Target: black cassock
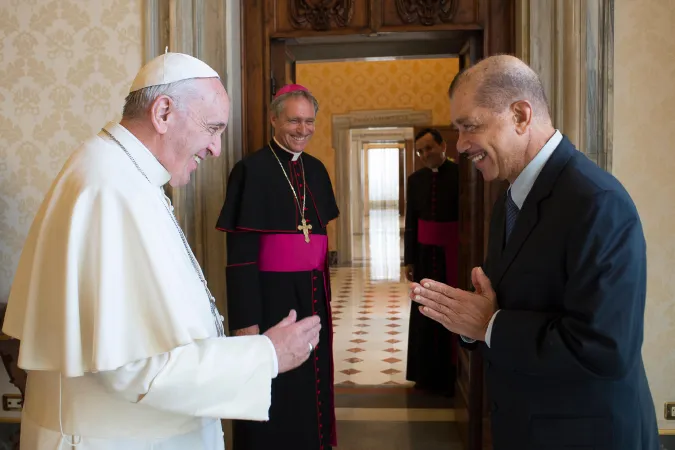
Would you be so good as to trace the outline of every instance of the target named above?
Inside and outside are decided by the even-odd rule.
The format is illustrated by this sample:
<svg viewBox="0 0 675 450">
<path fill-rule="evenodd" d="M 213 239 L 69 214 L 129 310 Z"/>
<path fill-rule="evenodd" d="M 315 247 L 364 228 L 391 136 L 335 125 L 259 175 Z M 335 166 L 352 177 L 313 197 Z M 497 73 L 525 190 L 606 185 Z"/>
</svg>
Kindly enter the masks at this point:
<svg viewBox="0 0 675 450">
<path fill-rule="evenodd" d="M 292 155 L 272 140 L 267 146 L 243 159 L 234 166 L 228 181 L 226 197 L 217 225 L 218 230 L 227 232 L 227 269 L 228 320 L 230 331 L 258 324 L 262 333 L 286 317 L 291 309 L 297 310 L 298 319 L 317 314 L 321 319 L 320 343 L 306 362 L 298 368 L 278 376 L 272 383 L 272 399 L 269 422 L 233 421 L 234 450 L 259 450 L 277 448 L 291 448 L 297 450 L 314 450 L 329 449 L 335 443 L 332 343 L 332 324 L 330 312 L 330 284 L 327 257 L 328 252 L 326 225 L 339 214 L 331 182 L 324 166 L 319 160 L 307 154 L 292 162 Z M 288 180 L 293 184 L 300 205 L 305 204 L 305 219 L 311 227 L 309 243 L 305 242 L 303 234 L 298 228 L 301 224 L 301 215 Z M 302 183 L 304 166 L 306 185 Z"/>
<path fill-rule="evenodd" d="M 459 173 L 457 164 L 447 160 L 435 172 L 428 168 L 424 168 L 413 173 L 408 179 L 404 242 L 404 263 L 414 265 L 413 279 L 418 282 L 426 278 L 457 286 L 459 193 Z M 412 303 L 409 326 L 407 372 L 406 379 L 415 382 L 418 387 L 450 394 L 454 392 L 454 384 L 456 376 L 457 346 L 457 336 L 438 323 L 421 314 L 416 303 Z"/>
</svg>

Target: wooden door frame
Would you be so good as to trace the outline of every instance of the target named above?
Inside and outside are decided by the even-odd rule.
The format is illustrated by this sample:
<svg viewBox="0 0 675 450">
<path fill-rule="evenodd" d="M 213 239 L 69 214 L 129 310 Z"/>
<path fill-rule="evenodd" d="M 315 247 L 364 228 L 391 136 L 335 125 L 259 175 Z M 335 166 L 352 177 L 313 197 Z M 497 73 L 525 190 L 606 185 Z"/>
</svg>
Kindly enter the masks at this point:
<svg viewBox="0 0 675 450">
<path fill-rule="evenodd" d="M 271 100 L 269 81 L 271 70 L 271 43 L 273 39 L 289 39 L 302 36 L 302 31 L 290 33 L 278 33 L 274 31 L 274 0 L 240 0 L 242 19 L 242 82 L 243 102 L 242 135 L 244 154 L 256 151 L 264 146 L 270 137 L 268 127 L 268 107 Z M 483 55 L 490 55 L 503 53 L 514 54 L 516 47 L 515 36 L 516 0 L 475 0 L 478 9 L 486 24 L 462 25 L 454 28 L 451 24 L 444 25 L 442 29 L 423 27 L 415 27 L 416 30 L 429 30 L 428 35 L 441 34 L 450 30 L 461 34 L 482 33 Z M 386 30 L 389 35 L 398 34 L 404 35 L 408 32 L 388 29 L 380 29 L 373 16 L 369 30 L 359 30 L 357 34 L 375 33 Z M 335 31 L 333 36 L 357 35 L 356 31 L 343 28 Z"/>
<path fill-rule="evenodd" d="M 243 35 L 242 44 L 243 72 L 242 81 L 243 103 L 242 133 L 244 154 L 253 152 L 264 146 L 270 137 L 268 127 L 268 106 L 270 102 L 269 76 L 271 72 L 270 47 L 272 39 L 302 36 L 302 31 L 287 33 L 274 33 L 275 17 L 274 0 L 241 0 Z M 456 27 L 451 24 L 443 24 L 442 29 L 461 32 L 479 37 L 482 57 L 497 54 L 516 54 L 516 0 L 474 0 L 483 23 Z M 471 183 L 463 201 L 463 208 L 470 208 L 465 214 L 476 220 L 470 231 L 470 260 L 464 262 L 464 271 L 482 263 L 487 252 L 487 237 L 492 206 L 505 187 L 501 182 L 484 182 L 478 173 L 478 178 Z M 469 440 L 465 443 L 470 450 L 478 450 L 490 447 L 490 438 L 483 439 L 490 427 L 483 427 L 483 370 L 480 352 L 474 352 L 470 358 L 470 370 L 473 381 L 470 388 L 470 402 Z M 384 31 L 396 33 L 400 31 L 388 29 L 379 30 L 377 17 L 371 17 L 370 29 L 356 31 L 343 28 L 333 33 L 342 35 Z M 426 28 L 433 34 L 437 28 Z M 416 30 L 425 29 L 416 25 Z"/>
<path fill-rule="evenodd" d="M 406 188 L 407 184 L 407 171 L 406 162 L 407 164 L 406 145 L 404 140 L 402 144 L 399 148 L 399 216 L 404 217 L 405 215 Z"/>
</svg>

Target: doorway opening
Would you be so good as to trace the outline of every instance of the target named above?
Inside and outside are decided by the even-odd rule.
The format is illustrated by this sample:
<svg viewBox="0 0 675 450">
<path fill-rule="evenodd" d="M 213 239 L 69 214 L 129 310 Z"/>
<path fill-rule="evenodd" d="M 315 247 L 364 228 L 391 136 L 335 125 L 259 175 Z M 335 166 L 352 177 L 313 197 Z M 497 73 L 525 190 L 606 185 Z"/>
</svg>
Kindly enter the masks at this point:
<svg viewBox="0 0 675 450">
<path fill-rule="evenodd" d="M 306 150 L 323 162 L 331 176 L 341 215 L 333 225 L 337 260 L 331 274 L 331 283 L 335 296 L 332 301 L 334 328 L 333 352 L 335 365 L 335 378 L 338 408 L 348 403 L 359 409 L 365 408 L 377 399 L 390 405 L 396 405 L 403 414 L 411 406 L 442 418 L 437 429 L 444 434 L 454 420 L 454 399 L 414 388 L 414 382 L 408 380 L 408 349 L 411 306 L 403 266 L 403 238 L 408 175 L 423 167 L 414 147 L 414 135 L 423 128 L 447 128 L 450 108 L 446 90 L 459 69 L 458 56 L 440 54 L 417 57 L 359 58 L 325 61 L 301 61 L 294 55 L 294 69 L 284 71 L 295 75 L 293 81 L 307 87 L 317 98 L 320 104 L 315 133 Z M 284 50 L 285 62 L 293 51 Z M 445 435 L 443 442 L 450 445 L 451 438 Z M 450 140 L 447 145 L 452 149 L 457 142 Z"/>
<path fill-rule="evenodd" d="M 274 40 L 272 48 L 280 77 L 274 88 L 291 83 L 304 84 L 317 98 L 320 104 L 315 133 L 306 151 L 323 162 L 332 180 L 340 212 L 339 218 L 329 225 L 328 231 L 335 257 L 331 277 L 333 290 L 337 295 L 332 302 L 334 329 L 333 351 L 335 366 L 334 374 L 338 407 L 347 399 L 356 407 L 364 407 L 375 394 L 405 408 L 411 405 L 440 414 L 445 422 L 453 422 L 456 405 L 468 404 L 468 398 L 458 400 L 415 388 L 415 383 L 408 380 L 408 371 L 411 305 L 403 265 L 403 242 L 407 178 L 423 165 L 415 150 L 414 137 L 419 130 L 432 127 L 443 131 L 449 150 L 456 148 L 456 136 L 448 135 L 450 111 L 446 90 L 459 70 L 461 48 L 454 54 L 433 54 L 321 60 L 301 60 L 305 48 Z"/>
<path fill-rule="evenodd" d="M 282 85 L 295 82 L 298 63 L 307 61 L 382 60 L 451 56 L 458 58 L 460 67 L 465 67 L 484 55 L 513 52 L 515 48 L 515 2 L 511 0 L 469 0 L 441 2 L 428 9 L 419 9 L 410 2 L 394 2 L 390 0 L 371 0 L 367 2 L 342 2 L 343 7 L 328 10 L 316 8 L 306 1 L 302 8 L 292 6 L 301 2 L 252 2 L 244 7 L 244 115 L 243 132 L 244 148 L 251 152 L 263 147 L 272 136 L 267 121 L 269 100 Z M 465 159 L 460 159 L 460 227 L 461 259 L 458 287 L 471 289 L 470 269 L 483 261 L 484 242 L 491 206 L 504 188 L 498 183 L 486 184 L 474 168 Z M 488 423 L 483 397 L 482 358 L 478 351 L 470 354 L 461 350 L 454 418 L 442 420 L 455 422 L 466 448 L 478 450 L 487 440 L 483 435 Z M 351 261 L 351 246 L 343 244 L 350 239 L 349 227 L 338 227 L 328 231 L 333 237 L 331 244 L 333 273 L 339 269 L 335 264 L 338 260 Z M 335 168 L 333 178 L 336 194 L 340 195 L 337 185 L 349 187 L 349 160 L 333 144 Z M 338 410 L 338 426 L 343 437 L 348 423 L 360 443 L 374 431 L 356 424 L 356 410 L 343 417 Z M 350 128 L 376 127 L 377 123 L 370 122 L 346 127 L 346 133 L 333 133 L 332 140 L 350 141 Z M 351 402 L 349 395 L 336 389 L 339 410 Z M 437 447 L 438 442 L 421 442 L 418 435 L 412 448 L 422 444 L 426 448 L 448 448 L 447 443 Z M 398 416 L 388 409 L 386 416 L 391 420 L 409 421 L 409 416 Z M 341 221 L 350 209 L 341 204 Z M 345 294 L 334 291 L 333 304 Z M 371 404 L 369 409 L 382 419 L 384 410 L 374 411 Z M 368 109 L 372 112 L 383 108 L 373 103 Z M 378 442 L 389 441 L 389 436 L 378 435 Z M 392 403 L 404 408 L 410 405 L 396 401 Z M 344 90 L 344 86 L 332 86 L 335 91 Z M 349 439 L 344 437 L 341 445 L 349 445 Z M 409 122 L 393 126 L 412 126 Z M 344 281 L 353 284 L 353 277 Z"/>
<path fill-rule="evenodd" d="M 403 203 L 399 197 L 399 171 L 403 169 L 400 165 L 400 158 L 401 146 L 393 146 L 393 144 L 375 144 L 367 143 L 360 151 L 363 163 L 365 175 L 365 188 L 364 197 L 361 201 L 365 206 L 363 217 L 355 219 L 362 221 L 365 230 L 359 246 L 354 238 L 353 246 L 354 250 L 353 256 L 357 257 L 356 250 L 361 250 L 361 258 L 370 270 L 370 280 L 375 282 L 388 281 L 398 281 L 400 277 L 400 267 L 402 256 L 401 234 L 402 222 L 400 207 Z M 359 212 L 352 210 L 352 216 L 356 216 Z"/>
</svg>

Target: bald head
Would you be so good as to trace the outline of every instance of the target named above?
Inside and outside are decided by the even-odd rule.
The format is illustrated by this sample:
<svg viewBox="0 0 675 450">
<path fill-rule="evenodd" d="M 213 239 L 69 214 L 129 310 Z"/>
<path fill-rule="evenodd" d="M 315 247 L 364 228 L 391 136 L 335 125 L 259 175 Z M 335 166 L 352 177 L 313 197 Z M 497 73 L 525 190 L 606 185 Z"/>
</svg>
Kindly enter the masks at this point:
<svg viewBox="0 0 675 450">
<path fill-rule="evenodd" d="M 470 86 L 474 93 L 474 101 L 477 106 L 497 112 L 501 112 L 516 101 L 528 101 L 532 106 L 535 118 L 545 122 L 550 122 L 550 115 L 548 102 L 541 82 L 537 74 L 526 64 L 521 60 L 511 55 L 495 55 L 487 58 L 457 75 L 453 80 L 449 89 L 449 95 L 451 99 L 456 91 L 460 88 Z"/>
</svg>

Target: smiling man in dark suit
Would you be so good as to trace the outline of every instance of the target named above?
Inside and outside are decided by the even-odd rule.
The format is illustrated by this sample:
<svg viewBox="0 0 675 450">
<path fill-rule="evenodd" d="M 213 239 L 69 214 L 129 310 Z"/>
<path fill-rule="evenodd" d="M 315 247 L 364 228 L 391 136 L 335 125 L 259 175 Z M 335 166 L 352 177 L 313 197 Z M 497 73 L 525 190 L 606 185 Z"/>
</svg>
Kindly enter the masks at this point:
<svg viewBox="0 0 675 450">
<path fill-rule="evenodd" d="M 553 126 L 542 85 L 535 72 L 517 58 L 503 55 L 486 59 L 456 77 L 449 90 L 452 120 L 459 130 L 458 152 L 474 162 L 486 180 L 508 180 L 509 188 L 495 204 L 490 226 L 487 258 L 482 268 L 473 268 L 472 279 L 476 292 L 467 292 L 426 279 L 412 286 L 411 298 L 420 304 L 422 313 L 442 324 L 469 344 L 483 346 L 488 397 L 492 403 L 492 436 L 495 450 L 547 450 L 572 448 L 582 450 L 659 450 L 655 410 L 641 357 L 646 289 L 646 246 L 639 215 L 628 193 L 615 178 L 595 165 Z"/>
</svg>

